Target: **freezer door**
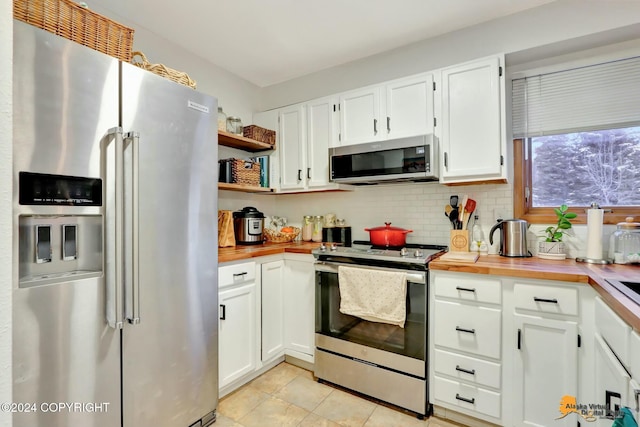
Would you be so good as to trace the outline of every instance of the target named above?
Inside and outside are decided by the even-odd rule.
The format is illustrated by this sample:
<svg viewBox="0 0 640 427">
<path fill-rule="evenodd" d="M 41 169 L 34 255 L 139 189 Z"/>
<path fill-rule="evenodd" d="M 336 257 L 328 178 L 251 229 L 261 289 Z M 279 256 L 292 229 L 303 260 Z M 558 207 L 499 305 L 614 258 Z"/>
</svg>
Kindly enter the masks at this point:
<svg viewBox="0 0 640 427">
<path fill-rule="evenodd" d="M 118 63 L 115 59 L 22 22 L 14 21 L 14 81 L 13 105 L 14 131 L 13 256 L 13 402 L 18 406 L 12 407 L 14 427 L 120 426 L 120 332 L 109 327 L 105 320 L 105 288 L 102 270 L 102 207 L 19 205 L 18 176 L 20 171 L 100 178 L 100 141 L 108 129 L 118 124 Z M 78 251 L 72 259 L 63 255 L 64 228 L 66 224 L 76 224 Z M 45 263 L 38 263 L 34 249 L 37 224 L 47 224 Z M 66 279 L 60 271 L 68 271 Z"/>
<path fill-rule="evenodd" d="M 125 427 L 163 427 L 188 426 L 216 410 L 218 397 L 217 367 L 217 100 L 189 88 L 128 64 L 122 64 L 122 126 L 126 133 L 134 133 L 125 143 L 125 236 L 129 236 L 125 276 L 129 278 L 125 287 L 127 315 L 131 322 L 123 329 L 123 413 Z"/>
</svg>

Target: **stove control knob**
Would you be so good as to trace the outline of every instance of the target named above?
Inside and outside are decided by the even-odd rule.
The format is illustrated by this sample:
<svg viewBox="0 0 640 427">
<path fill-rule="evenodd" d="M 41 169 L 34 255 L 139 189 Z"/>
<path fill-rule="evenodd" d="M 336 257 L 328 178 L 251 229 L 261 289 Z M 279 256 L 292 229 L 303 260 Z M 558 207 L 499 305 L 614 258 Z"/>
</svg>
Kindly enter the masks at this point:
<svg viewBox="0 0 640 427">
<path fill-rule="evenodd" d="M 336 243 L 332 243 L 330 247 L 330 251 L 336 252 L 335 251 L 337 250 L 337 247 Z"/>
<path fill-rule="evenodd" d="M 424 253 L 419 249 L 417 249 L 414 253 L 414 257 L 417 258 L 423 257 L 424 255 Z"/>
<path fill-rule="evenodd" d="M 319 250 L 322 252 L 326 252 L 326 248 L 327 249 L 325 244 L 323 243 L 321 243 L 320 247 L 319 245 Z"/>
<path fill-rule="evenodd" d="M 408 254 L 408 252 L 406 248 L 402 248 L 400 251 L 400 256 L 402 257 L 406 257 Z"/>
</svg>

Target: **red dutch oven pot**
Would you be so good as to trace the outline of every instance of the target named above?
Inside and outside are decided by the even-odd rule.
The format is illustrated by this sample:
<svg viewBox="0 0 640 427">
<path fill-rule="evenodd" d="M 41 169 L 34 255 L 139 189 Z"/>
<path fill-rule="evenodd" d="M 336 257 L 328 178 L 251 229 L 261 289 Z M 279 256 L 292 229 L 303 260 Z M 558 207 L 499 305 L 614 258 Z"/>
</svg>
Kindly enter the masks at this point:
<svg viewBox="0 0 640 427">
<path fill-rule="evenodd" d="M 365 228 L 365 231 L 368 231 L 370 235 L 370 241 L 373 246 L 393 247 L 404 247 L 406 242 L 406 235 L 413 231 L 397 227 L 392 227 L 390 222 L 385 222 L 385 226 L 381 226 L 373 228 Z"/>
</svg>

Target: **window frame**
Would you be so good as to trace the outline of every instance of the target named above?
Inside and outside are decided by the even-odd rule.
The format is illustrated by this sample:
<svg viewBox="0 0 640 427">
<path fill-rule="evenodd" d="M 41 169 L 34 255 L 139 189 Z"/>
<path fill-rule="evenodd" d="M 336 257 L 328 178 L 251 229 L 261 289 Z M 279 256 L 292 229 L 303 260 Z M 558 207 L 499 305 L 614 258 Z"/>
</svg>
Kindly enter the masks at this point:
<svg viewBox="0 0 640 427">
<path fill-rule="evenodd" d="M 558 221 L 553 207 L 532 207 L 532 197 L 527 197 L 527 192 L 531 192 L 532 184 L 532 144 L 526 142 L 524 138 L 513 139 L 514 178 L 513 193 L 514 217 L 527 220 L 530 224 L 554 224 Z M 635 217 L 636 221 L 640 220 L 640 206 L 625 207 L 611 206 L 600 206 L 605 210 L 603 224 L 616 224 L 624 221 L 627 216 Z M 576 213 L 578 217 L 570 221 L 574 224 L 587 224 L 587 217 L 586 210 L 589 206 L 569 206 L 569 210 Z"/>
</svg>

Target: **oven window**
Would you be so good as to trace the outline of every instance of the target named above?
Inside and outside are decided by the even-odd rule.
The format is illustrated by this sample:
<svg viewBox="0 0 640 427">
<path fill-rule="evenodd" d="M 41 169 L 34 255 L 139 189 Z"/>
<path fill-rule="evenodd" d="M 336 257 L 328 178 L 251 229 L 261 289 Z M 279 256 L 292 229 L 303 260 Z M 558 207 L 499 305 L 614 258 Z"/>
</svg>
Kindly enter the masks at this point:
<svg viewBox="0 0 640 427">
<path fill-rule="evenodd" d="M 425 361 L 426 339 L 427 309 L 426 298 L 427 289 L 425 284 L 408 282 L 406 305 L 407 316 L 404 328 L 394 325 L 369 321 L 353 316 L 342 314 L 339 309 L 340 305 L 340 294 L 337 273 L 317 272 L 316 273 L 316 333 L 399 354 Z"/>
<path fill-rule="evenodd" d="M 402 148 L 367 153 L 337 156 L 331 158 L 332 164 L 333 178 L 341 178 L 375 176 L 425 172 L 427 170 L 428 154 L 428 146 L 416 146 L 418 147 Z"/>
</svg>

